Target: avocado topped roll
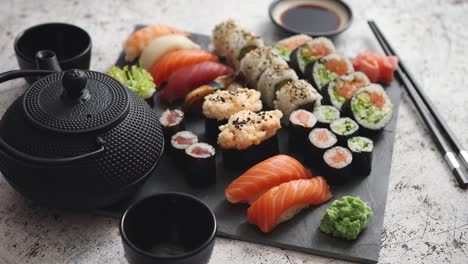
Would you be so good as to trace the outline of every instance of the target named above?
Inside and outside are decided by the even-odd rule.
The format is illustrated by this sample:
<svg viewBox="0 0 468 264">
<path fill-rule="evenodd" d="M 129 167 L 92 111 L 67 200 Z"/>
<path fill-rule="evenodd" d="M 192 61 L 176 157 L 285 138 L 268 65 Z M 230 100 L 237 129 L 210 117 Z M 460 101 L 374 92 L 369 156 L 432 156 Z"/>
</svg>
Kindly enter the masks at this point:
<svg viewBox="0 0 468 264">
<path fill-rule="evenodd" d="M 340 118 L 340 111 L 336 108 L 332 106 L 326 105 L 321 105 L 323 106 L 318 106 L 314 108 L 313 114 L 316 116 L 317 120 L 317 126 L 320 127 L 324 128 L 328 128 L 331 123 L 337 119 Z"/>
<path fill-rule="evenodd" d="M 370 84 L 368 77 L 362 72 L 355 72 L 350 74 L 342 76 L 331 82 L 327 86 L 322 89 L 322 94 L 324 99 L 324 103 L 331 104 L 340 110 L 342 109 L 343 104 L 350 100 L 356 91 Z"/>
<path fill-rule="evenodd" d="M 304 80 L 295 80 L 285 84 L 281 89 L 276 92 L 276 99 L 274 102 L 275 109 L 279 110 L 283 113 L 283 117 L 282 122 L 287 125 L 289 122 L 289 117 L 292 111 L 299 109 L 312 109 L 316 106 L 321 104 L 322 96 L 313 88 L 311 84 Z"/>
<path fill-rule="evenodd" d="M 277 132 L 281 127 L 280 120 L 282 116 L 281 112 L 277 110 L 269 111 L 264 111 L 256 113 L 251 111 L 245 110 L 232 115 L 226 124 L 219 127 L 221 131 L 218 136 L 218 143 L 222 151 L 224 164 L 230 168 L 248 168 L 266 159 L 279 153 L 277 137 Z"/>
<path fill-rule="evenodd" d="M 258 82 L 257 89 L 261 94 L 261 98 L 264 104 L 270 108 L 274 108 L 274 101 L 276 98 L 276 92 L 284 85 L 289 81 L 298 80 L 298 77 L 294 70 L 284 65 L 276 65 L 268 68 L 262 73 Z"/>
<path fill-rule="evenodd" d="M 289 61 L 290 59 L 290 55 L 293 51 L 293 50 L 307 42 L 312 40 L 312 37 L 309 36 L 304 34 L 299 34 L 281 40 L 274 44 L 273 47 L 274 52 L 281 56 L 284 60 Z"/>
<path fill-rule="evenodd" d="M 330 124 L 330 128 L 332 132 L 336 134 L 338 139 L 338 143 L 343 146 L 346 146 L 347 142 L 348 139 L 358 134 L 359 126 L 355 121 L 350 118 L 346 117 L 345 118 L 341 118 L 337 119 Z"/>
<path fill-rule="evenodd" d="M 305 76 L 317 89 L 321 90 L 324 86 L 338 78 L 338 77 L 352 73 L 354 70 L 353 66 L 350 60 L 343 56 L 334 53 L 321 58 L 312 64 L 308 64 L 305 70 Z"/>
<path fill-rule="evenodd" d="M 262 103 L 260 99 L 260 92 L 253 89 L 243 88 L 238 88 L 234 91 L 222 90 L 218 90 L 213 93 L 206 96 L 202 107 L 204 116 L 206 117 L 205 122 L 205 132 L 208 136 L 213 137 L 218 135 L 219 131 L 218 127 L 226 123 L 230 116 L 242 110 L 249 110 L 255 112 L 262 110 Z"/>
<path fill-rule="evenodd" d="M 327 38 L 323 37 L 319 37 L 308 42 L 300 46 L 293 51 L 290 56 L 291 67 L 295 69 L 301 77 L 305 76 L 305 70 L 307 65 L 314 62 L 320 58 L 327 55 L 335 52 L 335 47 L 333 43 Z"/>
<path fill-rule="evenodd" d="M 261 74 L 268 68 L 272 66 L 279 65 L 287 66 L 286 61 L 280 57 L 280 56 L 273 52 L 271 48 L 262 47 L 264 48 L 257 48 L 248 52 L 241 61 L 240 66 L 240 71 L 242 75 L 248 83 L 249 87 L 253 88 L 257 88 L 257 83 L 259 79 Z"/>
<path fill-rule="evenodd" d="M 384 128 L 388 124 L 392 117 L 393 113 L 393 105 L 385 91 L 379 84 L 371 84 L 357 91 L 350 101 L 350 107 L 354 118 L 360 125 L 368 130 L 367 132 L 375 132 Z"/>
</svg>

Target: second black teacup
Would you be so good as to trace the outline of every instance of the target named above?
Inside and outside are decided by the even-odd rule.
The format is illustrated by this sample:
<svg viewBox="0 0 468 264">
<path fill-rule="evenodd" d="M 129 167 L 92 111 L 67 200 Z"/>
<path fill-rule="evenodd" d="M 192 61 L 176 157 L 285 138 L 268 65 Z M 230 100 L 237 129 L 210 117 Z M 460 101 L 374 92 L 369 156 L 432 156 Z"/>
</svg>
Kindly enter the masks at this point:
<svg viewBox="0 0 468 264">
<path fill-rule="evenodd" d="M 20 33 L 16 38 L 14 44 L 14 48 L 20 69 L 37 69 L 35 57 L 36 53 L 41 50 L 50 50 L 55 52 L 62 70 L 77 69 L 89 69 L 90 65 L 92 44 L 91 38 L 87 32 L 81 28 L 74 25 L 62 23 L 49 23 L 33 26 Z M 26 78 L 30 84 L 36 80 L 33 78 Z"/>
<path fill-rule="evenodd" d="M 216 219 L 210 208 L 197 198 L 181 193 L 164 193 L 151 196 L 136 202 L 127 209 L 121 220 L 120 229 L 126 258 L 130 264 L 148 264 L 152 263 L 163 264 L 205 264 L 209 262 L 215 241 L 216 226 Z"/>
</svg>

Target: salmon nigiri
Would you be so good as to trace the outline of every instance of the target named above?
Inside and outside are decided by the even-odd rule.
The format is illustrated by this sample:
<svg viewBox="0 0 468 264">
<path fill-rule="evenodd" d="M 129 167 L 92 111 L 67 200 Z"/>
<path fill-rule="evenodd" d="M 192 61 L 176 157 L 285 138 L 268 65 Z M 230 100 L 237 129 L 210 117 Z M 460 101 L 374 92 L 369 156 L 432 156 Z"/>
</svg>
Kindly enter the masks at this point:
<svg viewBox="0 0 468 264">
<path fill-rule="evenodd" d="M 311 172 L 307 169 L 297 160 L 287 155 L 278 155 L 267 159 L 259 163 L 252 167 L 230 184 L 225 191 L 225 195 L 228 201 L 232 203 L 242 203 L 246 202 L 253 203 L 258 197 L 271 188 L 285 182 L 293 180 L 310 178 L 312 176 Z"/>
<path fill-rule="evenodd" d="M 177 70 L 184 67 L 191 65 L 197 64 L 202 62 L 209 61 L 218 62 L 219 60 L 217 56 L 204 50 L 180 50 L 176 51 L 170 52 L 165 55 L 156 63 L 151 67 L 150 72 L 153 77 L 154 81 L 156 85 L 160 85 L 169 78 L 169 76 Z"/>
<path fill-rule="evenodd" d="M 176 34 L 185 36 L 189 36 L 189 34 L 182 31 L 173 27 L 161 24 L 156 24 L 156 25 L 145 27 L 141 29 L 136 31 L 126 40 L 124 44 L 125 54 L 125 59 L 127 62 L 131 62 L 139 56 L 144 48 L 148 45 L 150 41 L 162 36 L 172 34 Z"/>
<path fill-rule="evenodd" d="M 300 179 L 284 183 L 269 190 L 261 196 L 248 208 L 247 215 L 249 222 L 256 225 L 265 233 L 272 231 L 279 223 L 289 220 L 301 210 L 310 205 L 319 205 L 331 199 L 332 195 L 325 179 L 320 176 L 309 179 Z"/>
</svg>

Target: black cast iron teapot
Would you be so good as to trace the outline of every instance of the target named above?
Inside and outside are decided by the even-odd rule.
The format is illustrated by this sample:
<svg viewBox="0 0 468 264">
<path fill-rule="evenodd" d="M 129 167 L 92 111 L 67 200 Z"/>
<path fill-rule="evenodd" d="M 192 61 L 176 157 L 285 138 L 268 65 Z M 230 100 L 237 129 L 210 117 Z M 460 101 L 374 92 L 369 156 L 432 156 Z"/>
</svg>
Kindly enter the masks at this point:
<svg viewBox="0 0 468 264">
<path fill-rule="evenodd" d="M 0 83 L 15 78 L 30 76 L 45 76 L 36 82 L 8 108 L 0 121 L 0 170 L 8 182 L 19 192 L 33 200 L 55 207 L 74 209 L 89 209 L 107 206 L 134 192 L 152 174 L 163 151 L 164 143 L 161 127 L 156 115 L 145 101 L 108 75 L 92 71 L 73 70 L 62 72 L 54 53 L 50 51 L 39 51 L 36 56 L 39 70 L 18 70 L 0 74 Z"/>
</svg>

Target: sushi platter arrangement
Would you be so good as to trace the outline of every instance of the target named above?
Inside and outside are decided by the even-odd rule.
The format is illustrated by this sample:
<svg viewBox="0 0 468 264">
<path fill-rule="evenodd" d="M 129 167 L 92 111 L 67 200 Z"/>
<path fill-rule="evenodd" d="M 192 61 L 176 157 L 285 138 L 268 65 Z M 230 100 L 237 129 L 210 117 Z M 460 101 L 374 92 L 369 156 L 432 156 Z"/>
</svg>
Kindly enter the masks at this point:
<svg viewBox="0 0 468 264">
<path fill-rule="evenodd" d="M 150 103 L 158 116 L 164 132 L 165 149 L 155 173 L 131 200 L 136 200 L 154 193 L 173 191 L 188 193 L 202 199 L 214 212 L 217 219 L 219 236 L 247 241 L 314 254 L 373 264 L 378 258 L 386 197 L 400 93 L 398 83 L 393 81 L 393 73 L 398 62 L 398 58 L 365 51 L 352 58 L 342 56 L 331 40 L 324 37 L 313 38 L 305 35 L 296 35 L 268 45 L 259 37 L 235 20 L 227 20 L 215 26 L 211 36 L 193 34 L 165 25 L 139 26 L 124 44 L 125 51 L 108 74 L 126 85 Z M 129 200 L 100 212 L 110 215 L 119 215 Z"/>
</svg>

